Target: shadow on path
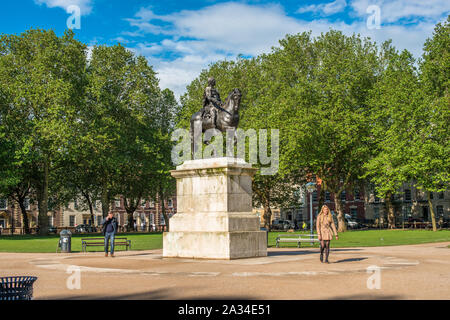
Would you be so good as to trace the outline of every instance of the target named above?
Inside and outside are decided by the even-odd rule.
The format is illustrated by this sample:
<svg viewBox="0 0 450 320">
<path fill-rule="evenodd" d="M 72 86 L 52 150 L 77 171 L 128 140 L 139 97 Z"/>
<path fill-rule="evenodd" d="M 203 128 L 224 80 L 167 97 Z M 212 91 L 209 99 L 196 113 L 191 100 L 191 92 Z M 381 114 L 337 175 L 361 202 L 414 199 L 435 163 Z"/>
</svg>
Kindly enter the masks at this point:
<svg viewBox="0 0 450 320">
<path fill-rule="evenodd" d="M 276 252 L 272 251 L 269 251 L 267 252 L 268 256 L 276 256 L 291 255 L 295 256 L 296 255 L 302 255 L 313 254 L 317 254 L 317 252 L 313 251 L 280 251 Z"/>
<path fill-rule="evenodd" d="M 368 257 L 364 257 L 360 258 L 351 258 L 339 260 L 333 263 L 353 262 L 360 261 L 368 259 L 366 258 Z"/>
<path fill-rule="evenodd" d="M 174 290 L 170 289 L 156 289 L 158 290 L 117 295 L 64 295 L 52 296 L 39 299 L 40 300 L 171 300 L 175 299 L 190 300 L 246 300 L 257 299 L 256 297 L 237 295 L 223 295 L 225 296 L 216 295 L 183 297 L 175 298 Z"/>
<path fill-rule="evenodd" d="M 329 300 L 394 300 L 405 299 L 405 297 L 401 295 L 382 295 L 372 294 L 374 295 L 366 294 L 357 294 L 355 295 L 339 296 L 327 298 Z"/>
<path fill-rule="evenodd" d="M 291 255 L 295 256 L 296 255 L 318 254 L 320 249 L 318 248 L 313 248 L 316 250 L 311 250 L 305 251 L 301 250 L 287 251 L 268 251 L 268 256 L 276 256 Z M 330 252 L 345 252 L 360 251 L 363 249 L 335 249 L 331 248 Z"/>
</svg>

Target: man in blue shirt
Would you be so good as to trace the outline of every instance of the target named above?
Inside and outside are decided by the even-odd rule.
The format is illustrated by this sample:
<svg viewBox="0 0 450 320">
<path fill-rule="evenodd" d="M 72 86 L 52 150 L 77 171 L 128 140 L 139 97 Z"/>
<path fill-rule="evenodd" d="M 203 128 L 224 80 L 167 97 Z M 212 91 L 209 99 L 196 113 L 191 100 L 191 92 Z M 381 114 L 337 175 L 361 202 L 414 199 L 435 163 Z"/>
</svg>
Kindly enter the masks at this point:
<svg viewBox="0 0 450 320">
<path fill-rule="evenodd" d="M 117 233 L 118 227 L 117 219 L 114 216 L 113 212 L 109 212 L 107 217 L 104 220 L 102 224 L 102 231 L 104 235 L 104 239 L 105 257 L 108 257 L 108 253 L 109 241 L 111 242 L 111 257 L 114 257 L 114 244 L 115 234 Z"/>
</svg>

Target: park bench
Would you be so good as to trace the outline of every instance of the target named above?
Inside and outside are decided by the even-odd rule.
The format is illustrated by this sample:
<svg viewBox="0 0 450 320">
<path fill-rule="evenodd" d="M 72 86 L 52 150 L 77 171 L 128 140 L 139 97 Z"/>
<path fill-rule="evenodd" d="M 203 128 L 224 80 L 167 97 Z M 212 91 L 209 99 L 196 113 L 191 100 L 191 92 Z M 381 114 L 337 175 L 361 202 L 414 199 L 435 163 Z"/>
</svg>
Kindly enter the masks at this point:
<svg viewBox="0 0 450 320">
<path fill-rule="evenodd" d="M 281 242 L 282 243 L 288 243 L 290 242 L 297 243 L 297 247 L 299 248 L 302 242 L 308 242 L 312 244 L 315 242 L 319 243 L 318 237 L 317 235 L 303 234 L 279 234 L 276 239 L 276 247 L 279 248 Z"/>
<path fill-rule="evenodd" d="M 92 246 L 104 246 L 104 238 L 83 238 L 85 239 L 81 239 L 82 243 L 82 252 L 87 252 L 87 247 Z M 114 246 L 126 246 L 126 250 L 129 250 L 131 247 L 131 241 L 126 238 L 122 237 L 116 237 L 114 242 Z"/>
</svg>

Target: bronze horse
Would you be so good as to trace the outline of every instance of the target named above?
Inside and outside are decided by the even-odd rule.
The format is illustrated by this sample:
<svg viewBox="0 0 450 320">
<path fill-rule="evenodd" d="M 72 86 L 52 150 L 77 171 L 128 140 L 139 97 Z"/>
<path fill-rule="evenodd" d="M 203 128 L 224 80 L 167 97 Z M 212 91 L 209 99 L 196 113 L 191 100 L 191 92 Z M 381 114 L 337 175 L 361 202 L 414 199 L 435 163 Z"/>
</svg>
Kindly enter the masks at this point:
<svg viewBox="0 0 450 320">
<path fill-rule="evenodd" d="M 201 134 L 203 134 L 206 130 L 211 129 L 216 129 L 221 132 L 225 132 L 230 129 L 236 131 L 237 127 L 239 123 L 239 111 L 241 99 L 242 95 L 239 89 L 235 88 L 229 95 L 223 104 L 217 108 L 217 116 L 214 124 L 210 117 L 206 119 L 202 118 L 202 111 L 197 112 L 192 115 L 190 122 L 191 150 L 192 156 L 194 153 L 194 144 L 196 140 L 197 136 L 194 135 L 200 135 L 200 130 L 196 131 L 193 129 L 196 128 L 201 129 Z"/>
</svg>

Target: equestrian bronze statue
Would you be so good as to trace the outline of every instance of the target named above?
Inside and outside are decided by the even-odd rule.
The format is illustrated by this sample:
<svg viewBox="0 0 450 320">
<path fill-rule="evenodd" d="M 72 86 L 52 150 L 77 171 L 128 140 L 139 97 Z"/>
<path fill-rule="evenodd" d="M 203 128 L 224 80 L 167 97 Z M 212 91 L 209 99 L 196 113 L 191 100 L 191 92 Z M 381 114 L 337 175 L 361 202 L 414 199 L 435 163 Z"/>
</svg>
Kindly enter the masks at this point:
<svg viewBox="0 0 450 320">
<path fill-rule="evenodd" d="M 195 135 L 200 135 L 200 127 L 202 135 L 207 129 L 216 129 L 221 132 L 225 132 L 232 129 L 235 133 L 239 122 L 239 111 L 241 99 L 242 96 L 240 90 L 236 88 L 232 91 L 224 102 L 221 101 L 219 92 L 215 87 L 215 79 L 211 77 L 208 80 L 208 85 L 205 89 L 203 99 L 203 106 L 200 111 L 193 114 L 190 121 L 190 128 L 192 155 L 194 152 L 194 146 L 197 136 Z M 196 130 L 193 128 L 199 128 Z"/>
</svg>

